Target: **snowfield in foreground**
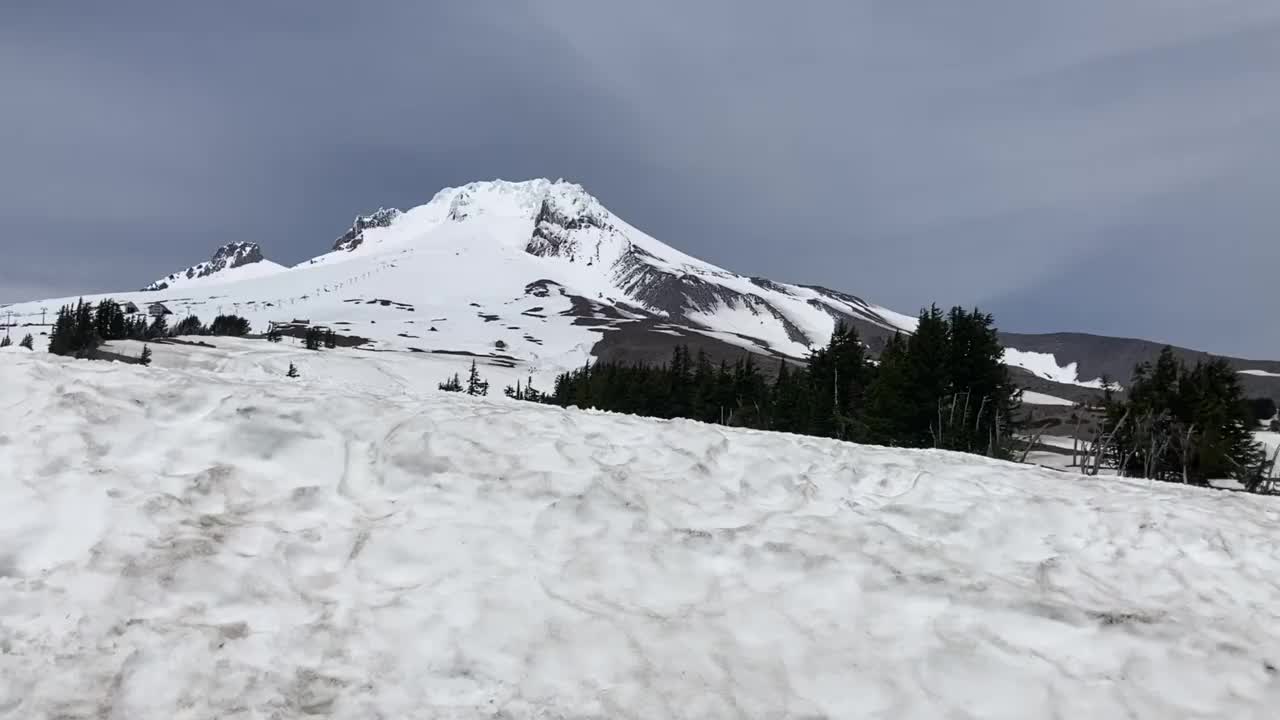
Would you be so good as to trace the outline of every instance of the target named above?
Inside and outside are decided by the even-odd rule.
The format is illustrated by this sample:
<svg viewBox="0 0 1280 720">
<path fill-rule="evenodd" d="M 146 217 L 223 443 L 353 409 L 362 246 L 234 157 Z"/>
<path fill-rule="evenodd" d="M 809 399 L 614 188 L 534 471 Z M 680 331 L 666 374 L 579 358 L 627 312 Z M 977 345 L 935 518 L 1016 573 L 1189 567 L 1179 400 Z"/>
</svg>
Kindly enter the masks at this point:
<svg viewBox="0 0 1280 720">
<path fill-rule="evenodd" d="M 946 453 L 894 451 L 799 437 L 426 393 L 413 394 L 212 371 L 69 361 L 40 354 L 6 353 L 0 364 L 0 718 L 661 718 L 1272 718 L 1280 698 L 1280 504 L 1267 498 L 1117 480 L 1096 480 Z M 322 353 L 308 373 L 321 378 Z"/>
</svg>

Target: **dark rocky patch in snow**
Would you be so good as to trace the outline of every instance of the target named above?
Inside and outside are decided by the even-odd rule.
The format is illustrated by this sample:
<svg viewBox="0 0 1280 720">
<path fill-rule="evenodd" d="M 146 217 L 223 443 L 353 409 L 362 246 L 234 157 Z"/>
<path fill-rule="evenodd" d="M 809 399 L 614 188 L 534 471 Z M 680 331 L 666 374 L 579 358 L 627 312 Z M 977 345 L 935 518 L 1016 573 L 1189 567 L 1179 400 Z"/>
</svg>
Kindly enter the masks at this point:
<svg viewBox="0 0 1280 720">
<path fill-rule="evenodd" d="M 488 364 L 502 367 L 513 368 L 517 366 L 521 361 L 517 358 L 507 355 L 494 353 L 484 354 L 480 354 L 468 351 L 454 350 L 430 350 L 430 354 L 436 354 L 453 356 L 468 357 L 478 360 L 485 360 Z"/>
<path fill-rule="evenodd" d="M 226 270 L 245 266 L 264 261 L 265 259 L 258 244 L 250 242 L 237 242 L 227 244 L 217 249 L 211 259 L 165 277 L 147 286 L 143 291 L 157 291 L 168 289 L 171 284 L 181 279 L 193 279 L 207 277 Z"/>
<path fill-rule="evenodd" d="M 564 287 L 554 281 L 546 279 L 542 279 L 526 284 L 525 294 L 530 296 L 543 298 L 550 297 L 553 292 L 558 292 L 561 296 L 566 294 Z"/>
<path fill-rule="evenodd" d="M 665 320 L 641 319 L 613 323 L 609 325 L 610 332 L 603 332 L 590 352 L 594 357 L 607 361 L 636 362 L 651 364 L 662 364 L 670 361 L 674 345 L 687 345 L 694 357 L 700 351 L 704 351 L 716 366 L 722 361 L 733 363 L 749 354 L 754 355 L 759 366 L 766 375 L 772 376 L 776 371 L 781 355 L 763 348 L 753 352 L 720 339 L 708 336 L 691 329 L 667 325 Z M 672 330 L 679 335 L 671 335 Z"/>
<path fill-rule="evenodd" d="M 402 310 L 413 311 L 415 310 L 414 306 L 410 304 L 381 298 L 372 298 L 374 299 L 365 300 L 363 304 L 377 304 L 383 307 L 395 307 Z"/>
<path fill-rule="evenodd" d="M 582 260 L 590 264 L 599 259 L 598 255 L 592 255 L 578 241 L 572 231 L 591 228 L 608 231 L 614 229 L 603 213 L 591 208 L 564 208 L 550 198 L 544 198 L 534 222 L 534 229 L 526 247 L 526 253 L 541 257 L 557 257 L 566 259 L 571 262 Z"/>
<path fill-rule="evenodd" d="M 370 339 L 355 335 L 335 332 L 333 340 L 338 347 L 349 348 L 361 346 L 376 342 Z M 276 325 L 277 331 L 283 336 L 304 340 L 310 326 L 300 324 Z M 265 339 L 265 335 L 252 335 L 253 338 Z"/>
<path fill-rule="evenodd" d="M 368 229 L 387 227 L 402 214 L 400 210 L 392 208 L 381 208 L 377 211 L 367 216 L 357 216 L 348 230 L 336 240 L 332 248 L 333 251 L 353 251 L 365 242 L 364 231 Z"/>
<path fill-rule="evenodd" d="M 208 348 L 216 348 L 216 346 L 207 342 L 201 341 L 197 341 L 185 340 L 177 338 L 160 338 L 150 341 L 154 344 L 161 345 L 169 344 L 170 345 L 180 345 L 201 347 Z"/>
</svg>

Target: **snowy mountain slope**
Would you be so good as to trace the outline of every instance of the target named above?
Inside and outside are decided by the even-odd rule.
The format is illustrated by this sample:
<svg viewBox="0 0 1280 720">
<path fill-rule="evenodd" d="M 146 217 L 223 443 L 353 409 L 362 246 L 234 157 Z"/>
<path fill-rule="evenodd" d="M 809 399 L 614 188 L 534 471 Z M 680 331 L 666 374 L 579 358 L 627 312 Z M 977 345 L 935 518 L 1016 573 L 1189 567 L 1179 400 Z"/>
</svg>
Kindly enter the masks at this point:
<svg viewBox="0 0 1280 720">
<path fill-rule="evenodd" d="M 1274 499 L 1120 480 L 1094 480 L 953 454 L 865 447 L 812 438 L 566 410 L 507 401 L 332 384 L 350 365 L 344 352 L 318 353 L 301 379 L 244 375 L 194 362 L 182 370 L 66 360 L 38 353 L 0 355 L 0 504 L 0 718 L 408 718 L 689 717 L 1273 718 L 1280 662 L 1280 556 L 1272 537 L 1280 509 Z M 415 362 L 414 354 L 386 354 L 387 364 Z"/>
<path fill-rule="evenodd" d="M 260 247 L 256 243 L 238 242 L 225 245 L 218 249 L 210 260 L 171 274 L 148 285 L 144 290 L 151 291 L 185 288 L 190 286 L 229 282 L 274 274 L 286 268 L 263 257 Z"/>
<path fill-rule="evenodd" d="M 1127 385 L 1135 365 L 1140 362 L 1154 362 L 1165 344 L 1145 340 L 1075 333 L 1023 334 L 1017 333 L 1001 333 L 1001 339 L 1006 348 L 1016 348 L 1023 362 L 1019 363 L 1038 376 L 1074 384 L 1100 386 L 1102 377 L 1106 376 L 1123 386 Z M 1240 382 L 1249 396 L 1271 397 L 1280 402 L 1280 361 L 1248 359 L 1212 355 L 1202 351 L 1173 346 L 1175 356 L 1190 365 L 1220 356 L 1240 372 Z"/>
<path fill-rule="evenodd" d="M 559 372 L 623 346 L 679 336 L 717 347 L 799 359 L 827 340 L 838 320 L 889 333 L 913 321 L 847 294 L 737 275 L 673 249 L 619 219 L 577 184 L 537 180 L 517 183 L 492 181 L 443 190 L 426 204 L 405 211 L 385 210 L 357 219 L 330 252 L 288 269 L 210 282 L 263 263 L 224 269 L 204 279 L 197 268 L 191 279 L 146 295 L 113 293 L 115 299 L 163 303 L 177 314 L 195 313 L 205 318 L 228 311 L 244 315 L 260 330 L 270 321 L 304 319 L 367 339 L 366 349 L 463 353 L 514 363 L 533 373 Z M 26 323 L 73 297 L 17 305 L 13 309 Z"/>
<path fill-rule="evenodd" d="M 1060 367 L 1055 354 L 1019 350 L 1015 348 L 1006 348 L 1003 358 L 1005 364 L 1014 367 L 1019 367 L 1039 377 L 1058 383 L 1094 389 L 1104 389 L 1104 381 L 1100 378 L 1086 380 L 1079 377 L 1077 364 L 1072 362 Z M 1112 379 L 1111 384 L 1114 390 L 1123 387 Z"/>
<path fill-rule="evenodd" d="M 309 320 L 367 340 L 366 350 L 446 353 L 462 360 L 476 356 L 546 377 L 594 358 L 664 361 L 678 342 L 709 353 L 715 361 L 739 357 L 744 349 L 766 357 L 799 359 L 828 340 L 837 322 L 851 323 L 874 352 L 893 332 L 912 332 L 916 320 L 843 292 L 737 274 L 677 251 L 620 219 L 577 184 L 544 180 L 483 182 L 442 190 L 427 203 L 404 211 L 384 208 L 360 218 L 321 255 L 287 269 L 263 259 L 254 244 L 228 245 L 212 260 L 153 284 L 164 289 L 149 293 L 112 293 L 116 299 L 162 303 L 178 314 L 195 313 L 207 320 L 224 311 L 246 315 L 260 332 L 272 321 Z M 1072 334 L 1040 335 L 1001 334 L 1019 381 L 1035 391 L 1075 401 L 1094 394 L 1103 374 L 1124 385 L 1135 361 L 1155 358 L 1159 344 Z M 1250 394 L 1280 397 L 1279 363 L 1236 361 Z M 49 321 L 57 307 L 73 297 L 12 305 L 20 325 Z"/>
</svg>

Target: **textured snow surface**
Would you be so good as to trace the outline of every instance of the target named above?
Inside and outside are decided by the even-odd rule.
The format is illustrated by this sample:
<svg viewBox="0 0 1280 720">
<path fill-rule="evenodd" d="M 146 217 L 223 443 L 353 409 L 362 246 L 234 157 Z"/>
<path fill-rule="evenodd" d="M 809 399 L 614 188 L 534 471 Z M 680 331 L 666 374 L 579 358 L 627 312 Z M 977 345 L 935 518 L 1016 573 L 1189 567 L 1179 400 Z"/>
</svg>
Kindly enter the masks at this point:
<svg viewBox="0 0 1280 720">
<path fill-rule="evenodd" d="M 1101 389 L 1103 385 L 1101 378 L 1086 381 L 1079 378 L 1077 372 L 1077 363 L 1073 362 L 1061 367 L 1053 354 L 1005 348 L 1003 359 L 1007 365 L 1023 368 L 1039 377 L 1063 384 L 1072 384 L 1084 387 Z M 1113 381 L 1112 386 L 1118 388 L 1118 384 Z"/>
<path fill-rule="evenodd" d="M 1102 481 L 939 452 L 879 449 L 808 438 L 452 396 L 323 383 L 352 357 L 322 352 L 299 380 L 209 369 L 205 359 L 180 370 L 63 360 L 43 354 L 5 353 L 0 359 L 0 718 L 658 718 L 1273 718 L 1280 695 L 1280 551 L 1275 541 L 1280 502 L 1246 495 L 1114 480 Z"/>
</svg>

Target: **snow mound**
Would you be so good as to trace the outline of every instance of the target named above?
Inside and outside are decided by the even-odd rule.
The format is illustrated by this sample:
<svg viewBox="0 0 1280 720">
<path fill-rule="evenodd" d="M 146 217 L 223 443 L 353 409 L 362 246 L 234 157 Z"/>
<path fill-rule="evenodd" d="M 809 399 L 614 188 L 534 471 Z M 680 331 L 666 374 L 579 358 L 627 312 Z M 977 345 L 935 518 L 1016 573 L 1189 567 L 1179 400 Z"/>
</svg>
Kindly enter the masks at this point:
<svg viewBox="0 0 1280 720">
<path fill-rule="evenodd" d="M 36 353 L 0 358 L 5 411 L 0 417 L 0 715 L 7 718 L 498 717 L 860 717 L 939 718 L 1271 717 L 1280 661 L 1280 555 L 1273 541 L 1280 505 L 1265 498 L 1117 480 L 1092 480 L 949 453 L 870 448 L 817 439 L 427 393 L 415 395 L 320 385 L 326 352 L 297 380 L 71 361 Z"/>
</svg>

